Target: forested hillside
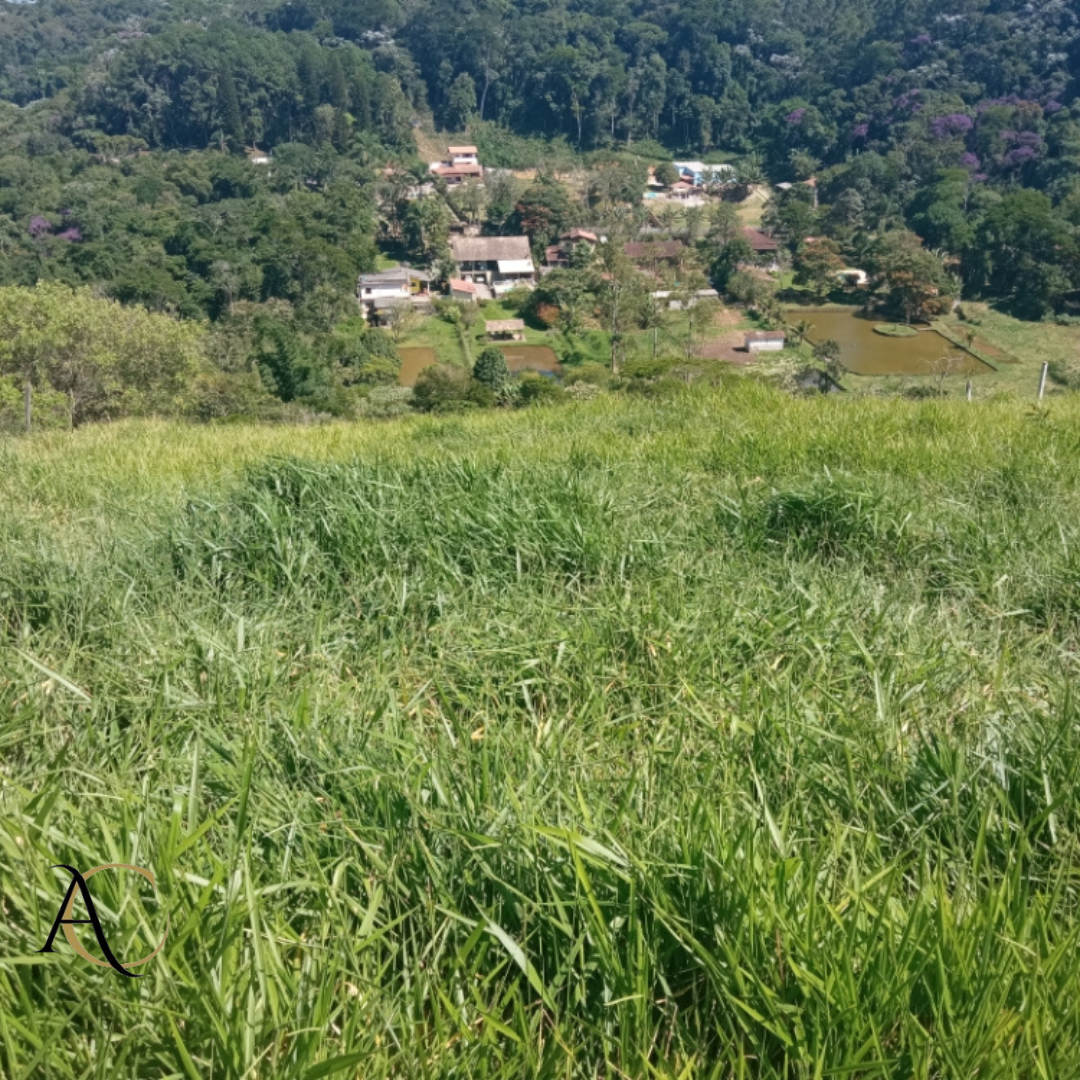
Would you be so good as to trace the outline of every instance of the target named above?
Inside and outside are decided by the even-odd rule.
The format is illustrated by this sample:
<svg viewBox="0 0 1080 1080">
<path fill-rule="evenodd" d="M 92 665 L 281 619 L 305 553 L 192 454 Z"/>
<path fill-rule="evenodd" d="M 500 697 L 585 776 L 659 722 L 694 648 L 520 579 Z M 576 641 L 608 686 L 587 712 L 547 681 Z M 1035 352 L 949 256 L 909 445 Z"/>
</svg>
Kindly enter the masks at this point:
<svg viewBox="0 0 1080 1080">
<path fill-rule="evenodd" d="M 57 126 L 77 144 L 96 132 L 140 136 L 156 147 L 203 147 L 222 134 L 275 143 L 320 136 L 320 106 L 350 112 L 356 127 L 390 140 L 407 139 L 410 116 L 431 110 L 438 122 L 457 127 L 471 112 L 521 131 L 567 136 L 585 146 L 648 136 L 685 148 L 780 151 L 793 146 L 839 161 L 852 149 L 904 141 L 918 134 L 910 119 L 923 113 L 925 124 L 944 106 L 979 108 L 1024 104 L 1030 119 L 1059 110 L 1074 94 L 1070 73 L 1080 62 L 1080 35 L 1074 6 L 1062 0 L 1034 5 L 1016 0 L 959 0 L 945 8 L 928 0 L 699 0 L 689 3 L 551 2 L 515 0 L 352 3 L 348 0 L 159 4 L 138 0 L 83 4 L 44 0 L 32 5 L 8 5 L 0 18 L 0 92 L 20 106 L 63 89 L 71 92 Z M 801 107 L 808 110 L 796 124 L 788 116 Z"/>
<path fill-rule="evenodd" d="M 795 183 L 766 207 L 765 226 L 797 258 L 807 236 L 828 237 L 842 265 L 865 265 L 883 250 L 895 252 L 897 273 L 916 272 L 944 296 L 989 301 L 1024 319 L 1076 318 L 1080 276 L 1080 123 L 1073 72 L 1080 68 L 1080 19 L 1066 1 L 960 0 L 946 6 L 926 0 L 695 0 L 689 3 L 542 0 L 433 0 L 429 3 L 249 0 L 175 1 L 0 3 L 0 285 L 33 285 L 41 279 L 94 287 L 115 299 L 186 317 L 219 321 L 237 305 L 286 302 L 296 332 L 326 334 L 352 313 L 356 274 L 376 267 L 378 250 L 427 265 L 444 253 L 448 207 L 481 221 L 485 232 L 526 231 L 540 255 L 555 226 L 596 222 L 599 184 L 570 202 L 550 185 L 539 195 L 563 199 L 557 213 L 513 213 L 522 190 L 491 182 L 466 209 L 442 191 L 413 202 L 404 193 L 427 173 L 415 139 L 468 130 L 486 165 L 551 168 L 556 155 L 597 171 L 612 161 L 640 170 L 678 155 L 732 160 L 744 185 Z M 715 246 L 700 258 L 718 288 L 741 252 L 717 261 Z M 273 168 L 258 169 L 243 156 L 252 146 L 273 154 Z M 640 212 L 641 180 L 635 180 L 623 207 Z M 918 250 L 909 231 L 936 260 L 928 275 Z"/>
</svg>

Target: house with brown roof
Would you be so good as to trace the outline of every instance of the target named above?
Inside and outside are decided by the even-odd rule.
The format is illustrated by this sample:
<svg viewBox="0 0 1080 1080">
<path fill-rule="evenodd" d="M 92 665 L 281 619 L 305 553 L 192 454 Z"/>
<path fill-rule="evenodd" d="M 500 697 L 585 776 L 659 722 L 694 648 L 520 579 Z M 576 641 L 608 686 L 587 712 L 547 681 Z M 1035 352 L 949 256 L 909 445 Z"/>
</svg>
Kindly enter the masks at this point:
<svg viewBox="0 0 1080 1080">
<path fill-rule="evenodd" d="M 752 227 L 744 227 L 743 234 L 754 255 L 756 264 L 774 272 L 780 269 L 779 258 L 780 246 L 777 241 L 760 230 Z"/>
<path fill-rule="evenodd" d="M 591 249 L 600 241 L 596 233 L 580 228 L 574 228 L 559 236 L 556 243 L 548 246 L 545 250 L 545 263 L 546 267 L 566 269 L 570 267 L 572 254 L 579 245 L 584 245 Z"/>
<path fill-rule="evenodd" d="M 449 164 L 453 166 L 464 166 L 466 165 L 479 166 L 477 147 L 472 145 L 465 145 L 463 146 L 452 146 L 448 147 L 448 151 L 450 159 Z"/>
<path fill-rule="evenodd" d="M 525 340 L 525 324 L 523 319 L 510 319 L 485 321 L 485 332 L 490 340 L 508 340 L 521 342 Z"/>
<path fill-rule="evenodd" d="M 536 273 L 528 238 L 524 236 L 506 237 L 476 237 L 452 236 L 449 241 L 452 257 L 458 266 L 461 279 L 484 285 L 493 295 L 500 295 L 521 284 L 530 287 L 535 283 Z"/>
<path fill-rule="evenodd" d="M 443 180 L 448 187 L 455 187 L 468 180 L 473 180 L 479 183 L 483 178 L 483 168 L 478 164 L 449 165 L 440 163 L 432 167 L 431 171 L 433 175 Z"/>
<path fill-rule="evenodd" d="M 634 241 L 623 244 L 624 252 L 640 270 L 653 270 L 662 264 L 673 266 L 682 262 L 687 252 L 687 246 L 683 240 L 669 240 L 665 241 Z"/>
</svg>

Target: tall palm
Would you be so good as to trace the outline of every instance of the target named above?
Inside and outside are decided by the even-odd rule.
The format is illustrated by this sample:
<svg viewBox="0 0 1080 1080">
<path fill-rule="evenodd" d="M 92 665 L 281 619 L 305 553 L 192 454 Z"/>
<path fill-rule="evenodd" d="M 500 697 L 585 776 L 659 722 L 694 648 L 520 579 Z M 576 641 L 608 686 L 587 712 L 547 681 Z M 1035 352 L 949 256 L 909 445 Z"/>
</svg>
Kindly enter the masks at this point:
<svg viewBox="0 0 1080 1080">
<path fill-rule="evenodd" d="M 815 327 L 807 319 L 802 319 L 795 323 L 786 325 L 785 330 L 789 337 L 793 338 L 796 344 L 801 344 L 805 342 L 813 331 Z"/>
</svg>

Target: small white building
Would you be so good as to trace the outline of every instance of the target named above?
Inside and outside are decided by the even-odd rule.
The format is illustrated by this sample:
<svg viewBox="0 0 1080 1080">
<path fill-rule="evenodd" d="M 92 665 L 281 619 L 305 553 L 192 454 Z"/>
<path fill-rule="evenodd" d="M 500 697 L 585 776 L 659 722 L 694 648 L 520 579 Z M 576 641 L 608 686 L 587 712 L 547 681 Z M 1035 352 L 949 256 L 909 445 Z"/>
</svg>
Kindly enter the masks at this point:
<svg viewBox="0 0 1080 1080">
<path fill-rule="evenodd" d="M 852 288 L 859 288 L 866 287 L 869 283 L 869 278 L 867 272 L 861 269 L 855 268 L 846 268 L 836 272 L 835 276 L 840 282 L 844 286 Z"/>
<path fill-rule="evenodd" d="M 744 348 L 750 353 L 770 352 L 783 350 L 786 343 L 786 334 L 782 331 L 760 331 L 746 334 L 744 340 Z"/>
</svg>

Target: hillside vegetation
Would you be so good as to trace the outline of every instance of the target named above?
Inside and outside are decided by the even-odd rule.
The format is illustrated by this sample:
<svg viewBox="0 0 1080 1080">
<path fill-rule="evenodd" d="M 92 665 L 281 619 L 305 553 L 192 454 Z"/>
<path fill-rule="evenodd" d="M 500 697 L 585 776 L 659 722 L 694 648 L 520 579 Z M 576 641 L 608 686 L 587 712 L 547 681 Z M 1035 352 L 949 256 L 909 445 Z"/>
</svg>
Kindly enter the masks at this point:
<svg viewBox="0 0 1080 1080">
<path fill-rule="evenodd" d="M 0 866 L 0 1071 L 6 1077 L 810 1077 L 1028 1078 L 1072 1075 L 1080 1036 L 1076 788 L 1080 743 L 1074 692 L 1080 612 L 1080 407 L 1070 397 L 1039 411 L 1011 402 L 797 401 L 745 381 L 656 401 L 607 398 L 566 408 L 405 420 L 378 426 L 187 428 L 143 421 L 0 443 Z M 48 963 L 38 954 L 67 884 L 53 863 L 88 867 L 132 862 L 156 873 L 159 904 L 133 875 L 101 873 L 94 889 L 118 957 L 144 956 L 171 925 L 165 948 L 139 981 L 90 967 L 62 943 Z"/>
</svg>

